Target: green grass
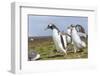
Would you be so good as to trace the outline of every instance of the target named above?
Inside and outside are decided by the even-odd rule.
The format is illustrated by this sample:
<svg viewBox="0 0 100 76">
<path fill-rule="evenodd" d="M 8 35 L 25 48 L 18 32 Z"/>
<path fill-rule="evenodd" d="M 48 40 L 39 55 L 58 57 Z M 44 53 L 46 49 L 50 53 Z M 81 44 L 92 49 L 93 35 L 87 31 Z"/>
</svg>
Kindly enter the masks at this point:
<svg viewBox="0 0 100 76">
<path fill-rule="evenodd" d="M 38 39 L 40 40 L 36 39 L 33 41 L 28 41 L 28 50 L 29 48 L 28 52 L 32 51 L 29 49 L 32 49 L 36 51 L 36 52 L 40 54 L 40 60 L 52 60 L 65 59 L 77 59 L 84 58 L 88 58 L 88 52 L 87 48 L 82 49 L 80 52 L 74 53 L 73 49 L 72 49 L 72 45 L 67 46 L 70 48 L 71 48 L 71 50 L 69 50 L 67 55 L 62 54 L 64 53 L 60 53 L 53 51 L 56 49 L 54 44 L 51 38 L 47 38 L 49 39 Z"/>
</svg>

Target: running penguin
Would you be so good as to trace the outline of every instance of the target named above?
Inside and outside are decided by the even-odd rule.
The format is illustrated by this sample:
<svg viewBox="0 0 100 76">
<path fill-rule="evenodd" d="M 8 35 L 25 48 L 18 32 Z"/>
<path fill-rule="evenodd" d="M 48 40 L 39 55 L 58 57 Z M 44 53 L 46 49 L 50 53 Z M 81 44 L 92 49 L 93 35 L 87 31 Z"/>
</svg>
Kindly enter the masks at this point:
<svg viewBox="0 0 100 76">
<path fill-rule="evenodd" d="M 67 52 L 67 46 L 66 35 L 61 34 L 61 32 L 54 24 L 50 23 L 47 27 L 46 29 L 51 29 L 52 31 L 53 40 L 56 47 L 57 52 L 63 52 L 66 56 Z"/>
</svg>

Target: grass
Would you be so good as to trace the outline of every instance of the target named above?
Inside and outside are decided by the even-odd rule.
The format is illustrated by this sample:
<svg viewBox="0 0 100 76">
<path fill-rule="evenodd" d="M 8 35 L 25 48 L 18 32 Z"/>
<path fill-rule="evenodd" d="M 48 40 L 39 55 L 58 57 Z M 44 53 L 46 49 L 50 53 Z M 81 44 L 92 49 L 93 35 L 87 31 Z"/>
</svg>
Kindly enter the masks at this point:
<svg viewBox="0 0 100 76">
<path fill-rule="evenodd" d="M 87 48 L 85 48 L 80 51 L 76 53 L 74 53 L 71 43 L 68 47 L 71 48 L 68 52 L 68 54 L 67 55 L 63 55 L 63 53 L 59 53 L 54 51 L 56 49 L 52 39 L 53 38 L 49 37 L 47 38 L 35 38 L 34 41 L 30 41 L 29 39 L 28 44 L 28 50 L 29 48 L 28 52 L 31 52 L 30 48 L 31 49 L 32 49 L 36 51 L 36 52 L 40 54 L 40 60 L 52 60 L 65 59 L 77 59 L 84 58 L 88 58 L 88 52 Z"/>
</svg>

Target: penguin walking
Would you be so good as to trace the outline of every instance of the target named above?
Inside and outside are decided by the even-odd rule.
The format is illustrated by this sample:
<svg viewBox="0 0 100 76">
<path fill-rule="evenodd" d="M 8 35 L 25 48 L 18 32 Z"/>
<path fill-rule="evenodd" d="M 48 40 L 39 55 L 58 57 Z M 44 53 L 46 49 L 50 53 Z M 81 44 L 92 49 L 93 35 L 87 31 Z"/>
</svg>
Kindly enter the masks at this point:
<svg viewBox="0 0 100 76">
<path fill-rule="evenodd" d="M 76 28 L 77 28 L 77 26 L 71 25 L 71 35 L 74 46 L 74 52 L 76 52 L 80 50 L 78 49 L 85 48 L 86 47 L 86 43 L 80 39 L 82 38 L 80 37 Z M 83 29 L 82 25 L 81 28 Z"/>
<path fill-rule="evenodd" d="M 51 29 L 53 33 L 52 34 L 54 43 L 56 47 L 56 49 L 58 52 L 62 52 L 66 54 L 67 54 L 67 48 L 66 35 L 61 34 L 60 30 L 53 24 L 52 23 L 48 25 L 47 28 L 47 29 Z"/>
</svg>

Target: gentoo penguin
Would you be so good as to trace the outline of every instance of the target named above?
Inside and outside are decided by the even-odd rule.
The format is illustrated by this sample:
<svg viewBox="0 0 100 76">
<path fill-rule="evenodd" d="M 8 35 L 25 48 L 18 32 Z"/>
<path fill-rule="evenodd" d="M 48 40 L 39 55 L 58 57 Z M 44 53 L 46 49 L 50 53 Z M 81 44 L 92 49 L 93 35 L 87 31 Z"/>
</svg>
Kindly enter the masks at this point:
<svg viewBox="0 0 100 76">
<path fill-rule="evenodd" d="M 62 35 L 60 31 L 54 24 L 50 23 L 47 27 L 47 29 L 51 29 L 53 33 L 52 34 L 54 43 L 56 47 L 56 50 L 59 52 L 65 52 L 63 53 L 67 54 L 66 50 L 67 52 L 67 44 L 66 39 L 66 35 Z"/>
<path fill-rule="evenodd" d="M 78 26 L 74 26 L 72 23 L 71 28 L 71 35 L 74 46 L 74 51 L 75 53 L 78 49 L 79 52 L 79 49 L 86 47 L 86 43 L 83 41 L 81 39 L 76 28 Z"/>
</svg>

